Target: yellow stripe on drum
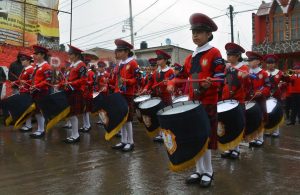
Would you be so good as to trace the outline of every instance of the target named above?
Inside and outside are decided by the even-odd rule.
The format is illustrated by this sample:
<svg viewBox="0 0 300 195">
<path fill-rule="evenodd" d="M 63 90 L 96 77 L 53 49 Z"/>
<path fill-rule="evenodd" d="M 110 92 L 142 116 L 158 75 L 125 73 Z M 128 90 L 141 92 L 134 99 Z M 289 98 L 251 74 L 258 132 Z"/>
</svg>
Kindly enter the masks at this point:
<svg viewBox="0 0 300 195">
<path fill-rule="evenodd" d="M 265 129 L 265 133 L 267 133 L 272 134 L 277 128 L 283 124 L 285 120 L 284 117 L 285 116 L 283 116 L 278 124 L 273 127 L 274 128 L 268 128 L 270 129 L 266 128 Z"/>
<path fill-rule="evenodd" d="M 27 109 L 16 122 L 14 126 L 14 129 L 20 129 L 23 123 L 25 123 L 26 120 L 30 117 L 31 117 L 32 113 L 36 108 L 36 107 L 35 103 L 34 103 L 30 105 Z"/>
<path fill-rule="evenodd" d="M 158 128 L 151 132 L 147 131 L 146 131 L 148 136 L 151 138 L 152 138 L 158 135 L 158 134 L 161 130 L 161 127 L 158 127 Z"/>
<path fill-rule="evenodd" d="M 203 156 L 208 149 L 209 138 L 208 137 L 203 147 L 200 152 L 191 159 L 183 163 L 176 165 L 172 164 L 171 162 L 169 166 L 170 170 L 171 170 L 175 172 L 183 171 L 190 168 L 195 166 L 196 162 L 197 161 Z"/>
<path fill-rule="evenodd" d="M 126 115 L 117 127 L 116 127 L 109 133 L 106 132 L 105 135 L 105 140 L 109 141 L 109 140 L 117 134 L 125 123 L 126 123 L 129 113 L 129 109 L 128 108 L 128 113 Z"/>
<path fill-rule="evenodd" d="M 47 123 L 46 127 L 46 131 L 47 133 L 49 129 L 50 129 L 60 121 L 67 117 L 69 115 L 70 111 L 70 106 L 67 107 L 67 108 L 60 113 Z"/>
<path fill-rule="evenodd" d="M 262 121 L 261 124 L 259 128 L 252 133 L 248 135 L 245 135 L 245 136 L 244 140 L 248 142 L 252 141 L 260 136 L 260 134 L 264 132 L 264 124 Z"/>
<path fill-rule="evenodd" d="M 238 146 L 243 139 L 244 137 L 244 133 L 245 129 L 244 129 L 237 138 L 230 142 L 225 144 L 223 144 L 218 141 L 218 149 L 224 152 L 225 151 L 230 150 Z"/>
</svg>

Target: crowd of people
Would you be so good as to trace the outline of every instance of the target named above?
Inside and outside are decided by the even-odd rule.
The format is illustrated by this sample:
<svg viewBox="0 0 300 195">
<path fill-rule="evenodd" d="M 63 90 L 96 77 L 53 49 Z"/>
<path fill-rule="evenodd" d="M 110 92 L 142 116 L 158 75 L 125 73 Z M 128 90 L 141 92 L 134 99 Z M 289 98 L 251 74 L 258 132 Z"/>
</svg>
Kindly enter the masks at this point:
<svg viewBox="0 0 300 195">
<path fill-rule="evenodd" d="M 190 16 L 191 36 L 196 48 L 193 53 L 186 57 L 185 63 L 181 65 L 177 63 L 171 64 L 171 57 L 167 52 L 160 50 L 155 51 L 156 57 L 149 59 L 149 66 L 140 67 L 134 57 L 133 45 L 121 39 L 115 40 L 115 55 L 118 65 L 108 66 L 104 61 L 95 61 L 95 56 L 84 55 L 82 50 L 73 46 L 69 45 L 69 65 L 62 67 L 52 67 L 48 62 L 48 49 L 38 45 L 33 46 L 34 50 L 33 56 L 29 53 L 20 52 L 17 61 L 9 67 L 9 79 L 12 83 L 15 93 L 24 93 L 32 95 L 33 99 L 37 100 L 57 91 L 65 90 L 71 110 L 68 116 L 65 128 L 72 128 L 72 134 L 63 141 L 69 144 L 80 142 L 80 132 L 87 133 L 91 130 L 90 115 L 94 93 L 99 93 L 106 96 L 112 93 L 121 93 L 128 103 L 129 113 L 126 121 L 120 129 L 121 141 L 111 148 L 128 152 L 134 150 L 134 133 L 132 123 L 135 111 L 134 98 L 142 95 L 149 94 L 153 97 L 159 97 L 164 106 L 170 106 L 174 97 L 187 96 L 189 100 L 200 101 L 209 118 L 210 128 L 209 144 L 204 154 L 195 161 L 196 171 L 187 178 L 187 184 L 199 183 L 203 187 L 210 187 L 214 174 L 211 159 L 211 150 L 218 150 L 218 131 L 219 127 L 218 118 L 218 102 L 229 100 L 236 100 L 245 114 L 247 107 L 247 102 L 256 102 L 261 111 L 263 124 L 267 124 L 269 120 L 266 101 L 270 97 L 274 98 L 285 112 L 287 125 L 295 125 L 297 117 L 300 118 L 300 63 L 295 63 L 291 71 L 284 71 L 277 69 L 278 58 L 275 54 L 262 55 L 253 51 L 245 51 L 243 47 L 234 43 L 229 43 L 224 46 L 228 57 L 223 59 L 219 50 L 209 43 L 213 38 L 213 34 L 218 28 L 212 19 L 202 13 L 196 13 Z M 262 127 L 256 130 L 260 132 L 248 142 L 251 147 L 262 147 L 264 142 L 264 133 L 278 139 L 280 132 L 280 125 L 279 121 L 271 131 L 264 131 Z M 45 137 L 45 119 L 37 106 L 34 112 L 38 127 L 30 134 L 30 138 L 39 139 Z M 238 144 L 222 152 L 222 158 L 239 159 L 240 150 Z M 20 130 L 25 133 L 33 130 L 30 116 Z M 163 135 L 159 131 L 153 140 L 164 143 Z M 82 117 L 82 125 L 79 126 L 78 117 Z M 247 57 L 247 62 L 241 57 L 245 53 Z M 263 68 L 262 64 L 266 64 L 266 69 Z M 247 121 L 246 115 L 243 120 Z"/>
</svg>

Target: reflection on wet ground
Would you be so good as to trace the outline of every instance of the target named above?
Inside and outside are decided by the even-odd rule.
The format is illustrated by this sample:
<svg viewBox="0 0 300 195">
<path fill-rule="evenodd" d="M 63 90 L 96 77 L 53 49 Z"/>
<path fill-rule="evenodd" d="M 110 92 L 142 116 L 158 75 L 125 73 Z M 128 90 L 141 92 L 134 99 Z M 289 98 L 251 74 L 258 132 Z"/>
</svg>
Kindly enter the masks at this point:
<svg viewBox="0 0 300 195">
<path fill-rule="evenodd" d="M 81 134 L 81 143 L 73 145 L 66 145 L 61 140 L 67 135 L 67 130 L 58 127 L 51 130 L 43 140 L 31 140 L 28 134 L 10 130 L 9 128 L 0 127 L 0 194 L 111 194 L 242 194 L 300 194 L 300 173 L 299 169 L 300 157 L 300 126 L 288 127 L 284 126 L 280 139 L 266 138 L 264 147 L 260 149 L 249 149 L 244 143 L 241 147 L 242 151 L 240 160 L 234 161 L 221 159 L 219 153 L 215 152 L 213 156 L 213 163 L 215 174 L 215 180 L 212 187 L 208 189 L 202 189 L 198 186 L 185 186 L 185 179 L 193 170 L 177 173 L 169 172 L 167 154 L 163 145 L 154 143 L 147 136 L 143 126 L 135 122 L 134 126 L 135 150 L 131 153 L 123 153 L 109 148 L 118 141 L 118 137 L 109 142 L 104 141 L 104 129 L 95 124 L 90 134 Z"/>
</svg>

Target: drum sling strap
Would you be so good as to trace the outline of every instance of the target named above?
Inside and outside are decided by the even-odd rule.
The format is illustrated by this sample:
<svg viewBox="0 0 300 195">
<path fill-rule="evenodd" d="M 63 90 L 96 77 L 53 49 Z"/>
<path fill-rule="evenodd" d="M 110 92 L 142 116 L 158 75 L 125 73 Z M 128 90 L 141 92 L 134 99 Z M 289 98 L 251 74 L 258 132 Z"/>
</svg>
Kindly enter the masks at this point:
<svg viewBox="0 0 300 195">
<path fill-rule="evenodd" d="M 237 71 L 233 69 L 231 68 L 232 67 L 228 68 L 228 70 L 226 74 L 226 80 L 229 87 L 230 94 L 230 98 L 231 98 L 235 95 L 236 91 L 240 88 L 240 83 L 237 76 Z M 235 91 L 232 90 L 233 85 L 234 86 L 236 87 Z"/>
<path fill-rule="evenodd" d="M 190 74 L 192 75 L 192 79 L 198 79 L 198 75 L 202 70 L 202 65 L 200 61 L 203 55 L 209 51 L 210 49 L 209 50 L 201 52 L 200 52 L 193 57 L 192 58 L 192 66 L 190 70 Z M 195 98 L 199 98 L 199 97 L 201 93 L 204 89 L 200 88 L 199 82 L 192 82 L 192 86 L 194 95 Z"/>
</svg>

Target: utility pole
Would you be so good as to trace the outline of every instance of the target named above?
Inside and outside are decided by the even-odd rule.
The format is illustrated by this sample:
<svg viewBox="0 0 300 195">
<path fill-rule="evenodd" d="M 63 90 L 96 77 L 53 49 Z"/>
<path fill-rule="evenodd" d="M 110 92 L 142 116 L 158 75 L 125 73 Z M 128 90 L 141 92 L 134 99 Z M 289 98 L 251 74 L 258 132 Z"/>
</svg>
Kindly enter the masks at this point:
<svg viewBox="0 0 300 195">
<path fill-rule="evenodd" d="M 72 19 L 73 5 L 73 0 L 71 0 L 71 5 L 70 18 L 70 45 L 72 45 Z"/>
<path fill-rule="evenodd" d="M 130 19 L 130 31 L 131 39 L 131 43 L 134 47 L 134 37 L 133 28 L 133 24 L 132 9 L 132 5 L 131 0 L 129 0 L 129 4 L 130 16 L 129 21 Z"/>
<path fill-rule="evenodd" d="M 230 19 L 231 33 L 231 42 L 234 43 L 234 37 L 233 22 L 233 10 L 234 10 L 232 5 L 230 5 L 229 8 L 230 15 Z"/>
</svg>

